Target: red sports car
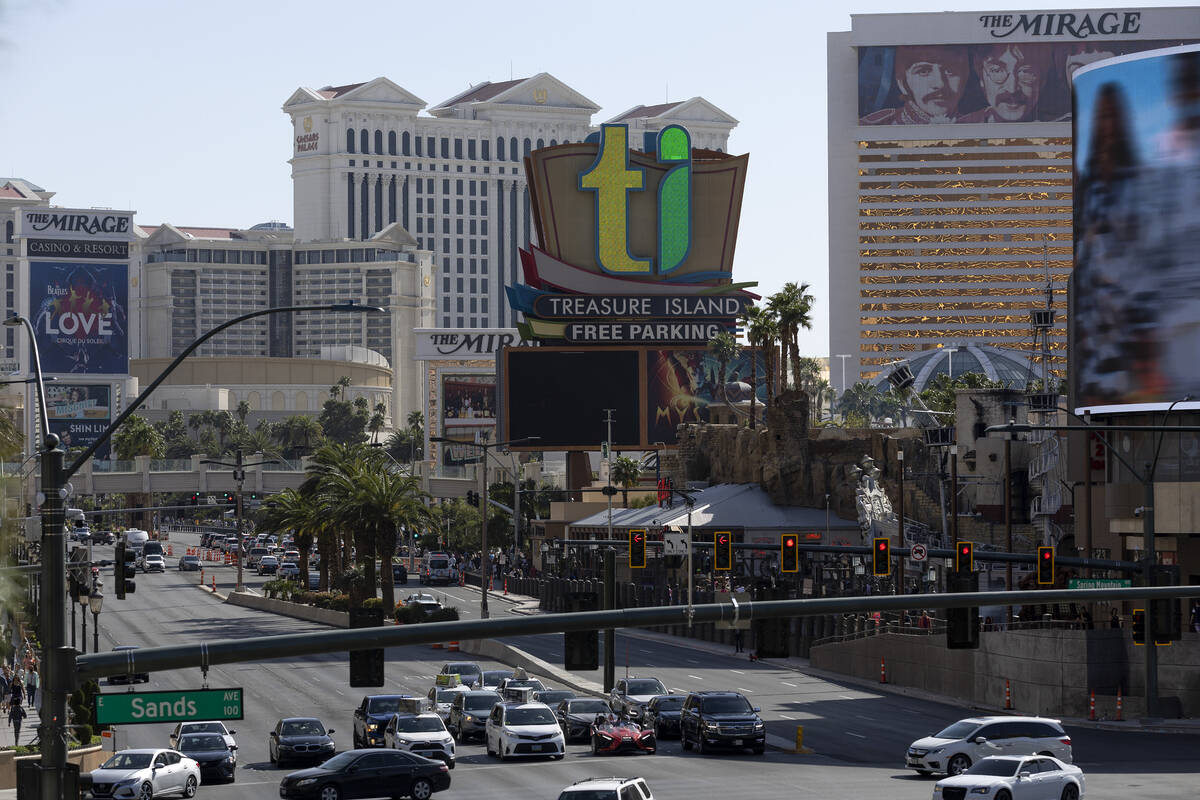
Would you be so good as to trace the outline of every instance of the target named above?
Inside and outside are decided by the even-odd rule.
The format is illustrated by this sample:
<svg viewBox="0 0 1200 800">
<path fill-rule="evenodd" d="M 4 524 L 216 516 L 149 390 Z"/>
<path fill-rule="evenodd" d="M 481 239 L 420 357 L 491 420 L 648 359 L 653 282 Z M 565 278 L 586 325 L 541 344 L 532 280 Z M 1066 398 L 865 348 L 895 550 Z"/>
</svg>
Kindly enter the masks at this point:
<svg viewBox="0 0 1200 800">
<path fill-rule="evenodd" d="M 592 755 L 629 753 L 631 752 L 652 754 L 656 753 L 656 739 L 653 731 L 649 729 L 642 729 L 638 723 L 629 720 L 598 717 L 591 727 Z"/>
</svg>

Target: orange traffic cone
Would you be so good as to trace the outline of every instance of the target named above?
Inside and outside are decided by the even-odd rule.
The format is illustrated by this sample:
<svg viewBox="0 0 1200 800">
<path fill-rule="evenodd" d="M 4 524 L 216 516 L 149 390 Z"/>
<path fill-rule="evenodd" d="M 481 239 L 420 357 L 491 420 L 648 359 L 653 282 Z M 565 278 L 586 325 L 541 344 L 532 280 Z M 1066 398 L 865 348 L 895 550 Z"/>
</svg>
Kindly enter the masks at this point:
<svg viewBox="0 0 1200 800">
<path fill-rule="evenodd" d="M 1005 686 L 1005 709 L 1010 710 L 1013 708 L 1011 696 L 1010 682 L 1009 679 L 1006 679 Z"/>
<path fill-rule="evenodd" d="M 507 581 L 507 576 L 505 576 L 503 582 L 503 592 L 504 596 L 508 596 Z"/>
<path fill-rule="evenodd" d="M 880 664 L 880 683 L 885 685 L 888 681 L 887 680 L 886 661 L 885 658 L 881 657 Z"/>
<path fill-rule="evenodd" d="M 1094 690 L 1090 691 L 1089 708 L 1089 720 L 1096 720 L 1095 707 L 1095 699 Z"/>
<path fill-rule="evenodd" d="M 215 576 L 213 576 L 211 582 L 212 590 L 215 594 L 216 590 L 215 581 Z"/>
<path fill-rule="evenodd" d="M 1116 721 L 1123 721 L 1123 699 L 1120 687 L 1118 687 L 1116 705 Z"/>
</svg>

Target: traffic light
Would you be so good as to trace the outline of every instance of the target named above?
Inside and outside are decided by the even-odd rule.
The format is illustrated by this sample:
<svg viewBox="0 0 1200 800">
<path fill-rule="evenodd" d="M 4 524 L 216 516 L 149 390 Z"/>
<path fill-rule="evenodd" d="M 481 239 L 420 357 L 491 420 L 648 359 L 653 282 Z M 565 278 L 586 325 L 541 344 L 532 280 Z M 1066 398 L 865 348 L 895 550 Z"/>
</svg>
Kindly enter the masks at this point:
<svg viewBox="0 0 1200 800">
<path fill-rule="evenodd" d="M 117 599 L 126 599 L 126 595 L 134 593 L 136 588 L 134 577 L 135 571 L 135 565 L 126 558 L 132 554 L 127 548 L 125 541 L 117 541 L 114 556 L 114 582 Z"/>
<path fill-rule="evenodd" d="M 353 650 L 349 652 L 350 687 L 380 687 L 385 685 L 385 650 L 381 648 L 370 648 L 363 650 Z M 367 609 L 350 609 L 349 618 L 350 628 L 365 628 L 383 625 L 383 613 L 381 608 Z"/>
<path fill-rule="evenodd" d="M 191 504 L 194 506 L 198 506 L 200 503 L 200 492 L 193 492 L 191 496 Z"/>
<path fill-rule="evenodd" d="M 564 668 L 569 671 L 593 671 L 599 668 L 599 640 L 598 631 L 586 630 L 588 631 L 570 631 L 564 633 Z"/>
<path fill-rule="evenodd" d="M 730 532 L 716 532 L 714 535 L 714 569 L 727 571 L 732 569 L 732 537 Z"/>
<path fill-rule="evenodd" d="M 781 537 L 781 572 L 799 572 L 799 561 L 798 538 L 795 534 L 783 534 Z"/>
<path fill-rule="evenodd" d="M 1145 645 L 1146 639 L 1145 613 L 1144 609 L 1134 609 L 1132 615 L 1132 631 L 1133 643 L 1136 645 Z"/>
<path fill-rule="evenodd" d="M 629 532 L 629 564 L 630 568 L 646 568 L 646 529 L 631 529 Z"/>
<path fill-rule="evenodd" d="M 1055 582 L 1055 548 L 1051 546 L 1038 546 L 1037 575 L 1037 583 L 1040 585 L 1053 585 Z"/>
<path fill-rule="evenodd" d="M 468 490 L 466 498 L 467 503 L 473 506 L 478 507 L 480 498 L 479 493 Z"/>
<path fill-rule="evenodd" d="M 223 496 L 225 504 L 230 504 L 234 503 L 235 499 L 235 493 L 226 491 Z"/>
<path fill-rule="evenodd" d="M 973 542 L 965 541 L 960 541 L 957 546 L 956 555 L 956 562 L 955 566 L 956 572 L 963 573 L 970 573 L 974 572 L 973 559 Z"/>
<path fill-rule="evenodd" d="M 873 555 L 873 575 L 878 576 L 886 576 L 890 575 L 891 562 L 890 559 L 890 538 L 884 537 L 874 538 Z"/>
</svg>

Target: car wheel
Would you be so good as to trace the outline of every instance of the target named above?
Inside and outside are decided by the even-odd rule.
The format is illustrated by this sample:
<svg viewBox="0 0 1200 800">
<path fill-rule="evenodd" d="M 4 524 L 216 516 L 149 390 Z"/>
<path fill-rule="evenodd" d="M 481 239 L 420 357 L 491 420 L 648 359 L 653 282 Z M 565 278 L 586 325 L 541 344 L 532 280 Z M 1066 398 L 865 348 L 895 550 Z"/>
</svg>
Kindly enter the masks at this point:
<svg viewBox="0 0 1200 800">
<path fill-rule="evenodd" d="M 139 800 L 153 800 L 154 795 L 152 783 L 146 782 L 141 787 L 138 796 Z"/>
<path fill-rule="evenodd" d="M 994 800 L 1011 800 L 1011 794 L 1006 790 L 1001 790 L 997 792 Z"/>
<path fill-rule="evenodd" d="M 328 784 L 320 788 L 319 795 L 320 800 L 340 800 L 340 791 L 337 785 L 332 784 Z"/>
<path fill-rule="evenodd" d="M 971 765 L 971 760 L 965 755 L 961 754 L 957 754 L 950 759 L 947 765 L 947 772 L 950 777 L 956 776 L 967 770 Z"/>
<path fill-rule="evenodd" d="M 690 740 L 686 734 L 686 733 L 681 727 L 680 737 L 682 749 L 686 751 L 691 751 L 692 747 Z"/>
<path fill-rule="evenodd" d="M 497 755 L 500 761 L 505 761 L 506 757 L 505 748 L 503 740 L 497 740 Z"/>
<path fill-rule="evenodd" d="M 433 787 L 429 780 L 421 778 L 414 781 L 410 789 L 409 793 L 413 800 L 427 800 L 433 795 Z"/>
<path fill-rule="evenodd" d="M 197 780 L 195 776 L 189 775 L 184 784 L 182 796 L 185 798 L 191 798 L 195 796 L 197 789 Z"/>
<path fill-rule="evenodd" d="M 1073 784 L 1069 784 L 1062 789 L 1061 800 L 1078 800 L 1079 796 L 1079 791 L 1077 786 Z"/>
</svg>

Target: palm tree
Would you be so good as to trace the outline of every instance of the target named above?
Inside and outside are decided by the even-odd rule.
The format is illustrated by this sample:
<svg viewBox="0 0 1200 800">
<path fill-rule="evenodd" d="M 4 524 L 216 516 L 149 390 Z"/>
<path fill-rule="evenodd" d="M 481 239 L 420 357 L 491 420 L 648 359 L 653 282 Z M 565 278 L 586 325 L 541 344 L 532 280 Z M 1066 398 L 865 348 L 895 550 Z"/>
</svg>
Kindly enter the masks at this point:
<svg viewBox="0 0 1200 800">
<path fill-rule="evenodd" d="M 386 407 L 384 403 L 380 402 L 374 408 L 374 412 L 369 421 L 368 425 L 368 429 L 371 433 L 371 439 L 372 443 L 377 442 L 379 431 L 384 427 Z"/>
<path fill-rule="evenodd" d="M 351 379 L 346 376 L 341 376 L 330 389 L 330 397 L 334 399 L 340 399 L 344 400 L 346 390 L 351 384 Z"/>
<path fill-rule="evenodd" d="M 239 421 L 244 425 L 251 408 L 247 401 L 244 400 L 239 402 L 236 409 L 236 414 Z"/>
<path fill-rule="evenodd" d="M 628 490 L 639 482 L 641 474 L 641 469 L 638 461 L 626 456 L 618 456 L 612 463 L 612 481 L 622 487 L 623 504 L 624 508 L 629 508 Z"/>
<path fill-rule="evenodd" d="M 774 339 L 778 326 L 772 311 L 765 307 L 751 306 L 744 312 L 742 320 L 748 341 L 751 345 L 762 349 L 766 371 L 767 404 L 769 408 L 773 401 L 774 393 Z M 755 357 L 752 361 L 752 383 L 755 389 L 751 397 L 751 427 L 755 426 L 757 415 L 755 408 L 757 379 L 757 360 Z"/>
<path fill-rule="evenodd" d="M 798 388 L 796 374 L 799 370 L 798 333 L 800 326 L 810 330 L 812 326 L 810 315 L 814 297 L 808 293 L 809 284 L 789 282 L 768 299 L 768 304 L 777 319 L 779 333 L 783 348 L 784 373 L 786 378 L 786 366 L 791 365 L 793 373 L 793 388 Z"/>
<path fill-rule="evenodd" d="M 132 460 L 138 456 L 161 457 L 165 449 L 165 442 L 160 432 L 151 425 L 145 418 L 138 415 L 131 415 L 113 436 L 113 450 L 118 460 Z"/>
<path fill-rule="evenodd" d="M 852 385 L 841 397 L 838 404 L 839 410 L 845 417 L 854 417 L 856 422 L 863 426 L 869 424 L 878 411 L 880 392 L 876 386 L 866 381 L 859 381 Z"/>
<path fill-rule="evenodd" d="M 0 411 L 0 457 L 10 459 L 23 450 L 24 437 L 8 411 Z"/>
<path fill-rule="evenodd" d="M 290 488 L 270 498 L 263 505 L 262 514 L 262 524 L 273 530 L 281 532 L 289 530 L 294 533 L 295 543 L 300 553 L 299 567 L 303 582 L 302 586 L 307 586 L 307 578 L 309 571 L 309 553 L 313 542 L 315 531 L 319 528 L 323 512 L 316 497 Z"/>
<path fill-rule="evenodd" d="M 719 376 L 717 394 L 721 400 L 727 402 L 726 377 L 728 363 L 736 357 L 740 348 L 734 334 L 724 331 L 711 338 L 708 344 L 709 351 L 717 358 L 719 366 Z"/>
</svg>

